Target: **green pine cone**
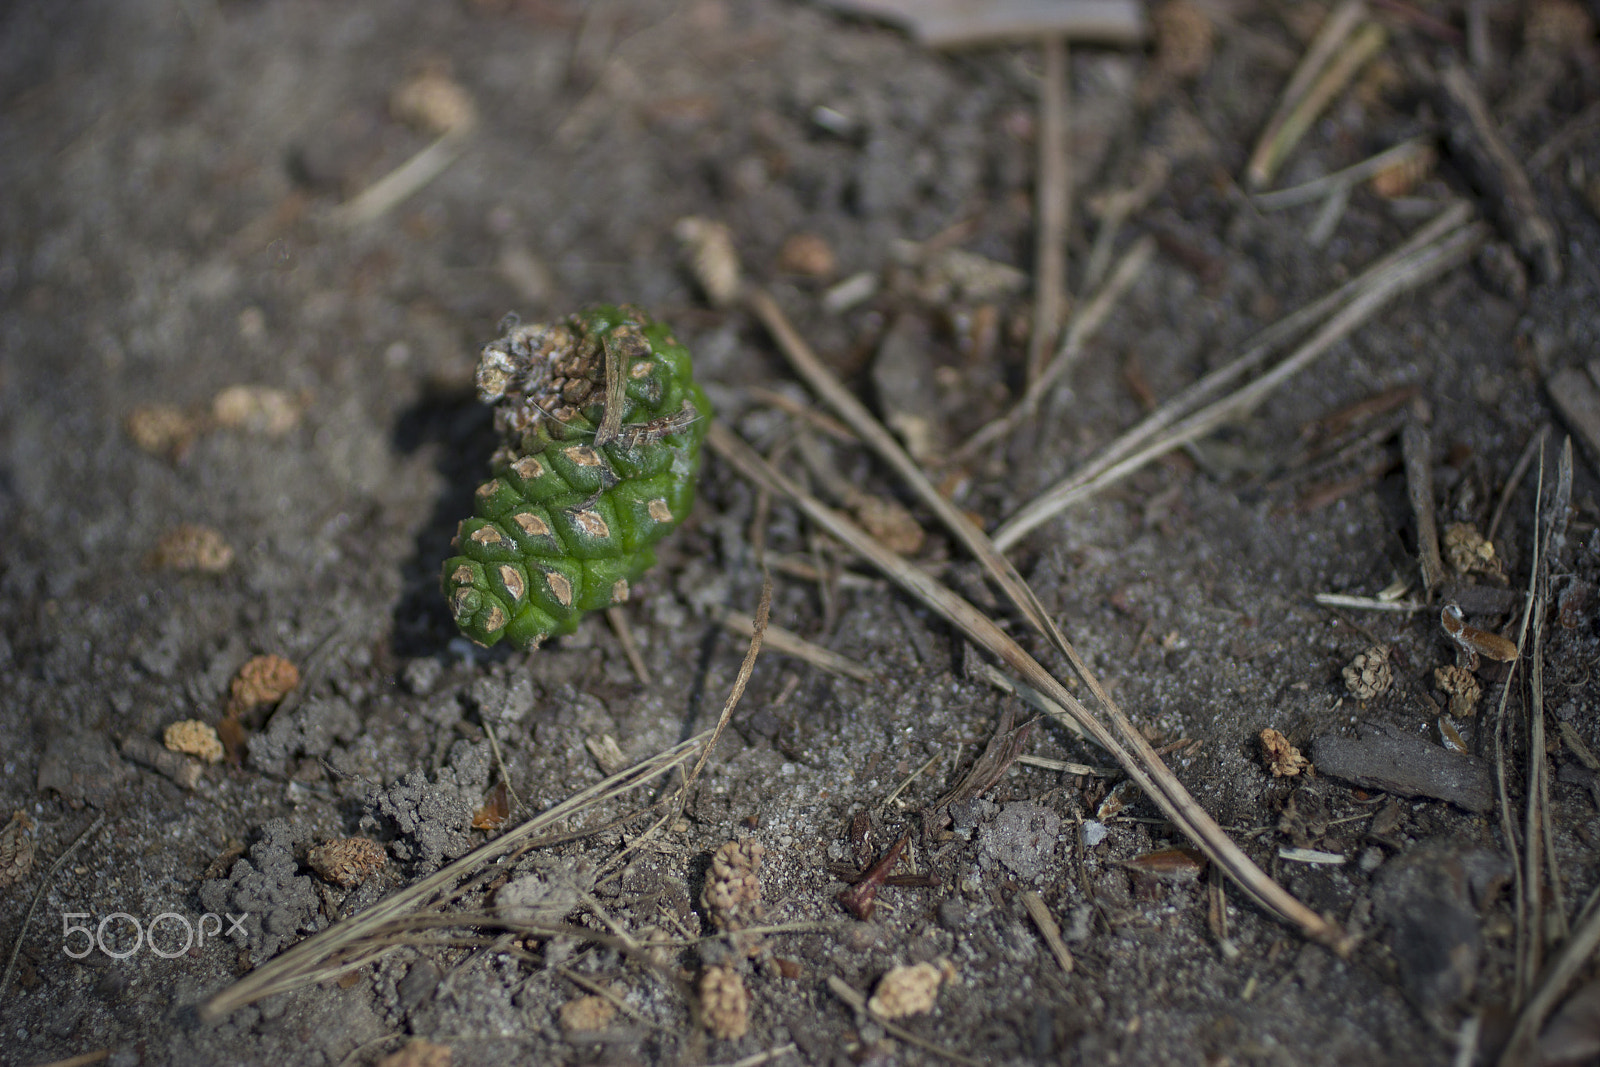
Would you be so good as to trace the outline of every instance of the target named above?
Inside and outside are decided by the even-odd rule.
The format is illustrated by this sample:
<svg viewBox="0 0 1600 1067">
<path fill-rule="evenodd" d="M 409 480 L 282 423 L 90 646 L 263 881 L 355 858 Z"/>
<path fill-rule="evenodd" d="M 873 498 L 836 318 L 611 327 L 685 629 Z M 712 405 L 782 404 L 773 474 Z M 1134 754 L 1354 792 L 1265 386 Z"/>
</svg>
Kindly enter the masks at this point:
<svg viewBox="0 0 1600 1067">
<path fill-rule="evenodd" d="M 653 546 L 684 518 L 692 505 L 701 447 L 711 412 L 707 397 L 693 379 L 691 355 L 666 328 L 635 307 L 597 306 L 555 324 L 511 325 L 505 335 L 484 347 L 476 375 L 480 399 L 493 405 L 502 443 L 490 463 L 494 477 L 477 488 L 474 516 L 461 522 L 443 573 L 443 590 L 461 632 L 486 647 L 505 639 L 520 648 L 536 647 L 547 637 L 573 631 L 582 613 L 626 601 L 631 583 L 654 563 Z"/>
</svg>

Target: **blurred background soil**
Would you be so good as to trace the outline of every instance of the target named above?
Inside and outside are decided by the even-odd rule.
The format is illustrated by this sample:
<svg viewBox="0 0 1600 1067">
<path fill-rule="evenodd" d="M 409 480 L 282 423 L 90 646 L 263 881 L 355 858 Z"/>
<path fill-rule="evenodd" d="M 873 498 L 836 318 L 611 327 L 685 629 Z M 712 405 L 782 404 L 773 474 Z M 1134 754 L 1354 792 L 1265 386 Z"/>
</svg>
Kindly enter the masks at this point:
<svg viewBox="0 0 1600 1067">
<path fill-rule="evenodd" d="M 933 52 L 895 28 L 800 2 L 141 0 L 64 5 L 18 0 L 0 22 L 0 823 L 0 951 L 21 946 L 0 1003 L 0 1059 L 22 1065 L 104 1050 L 113 1064 L 457 1062 L 724 1063 L 776 1049 L 772 1063 L 938 1062 L 829 992 L 830 977 L 869 993 L 892 967 L 928 961 L 948 976 L 933 1010 L 898 1022 L 935 1048 L 983 1062 L 1291 1064 L 1451 1063 L 1467 1024 L 1490 1057 L 1518 1004 L 1515 915 L 1501 815 L 1318 776 L 1273 777 L 1256 738 L 1269 726 L 1301 748 L 1377 725 L 1438 745 L 1435 669 L 1456 662 L 1436 615 L 1330 613 L 1314 593 L 1373 594 L 1418 572 L 1396 417 L 1428 425 L 1439 522 L 1485 528 L 1520 454 L 1554 415 L 1546 381 L 1600 351 L 1600 149 L 1594 9 L 1571 1 L 1373 4 L 1387 43 L 1308 131 L 1273 184 L 1295 186 L 1419 137 L 1438 154 L 1341 204 L 1262 211 L 1240 183 L 1251 148 L 1328 8 L 1228 0 L 1166 3 L 1145 46 L 1071 48 L 1067 289 L 1080 301 L 1112 193 L 1144 188 L 1112 252 L 1152 234 L 1158 251 L 1037 417 L 967 464 L 935 470 L 958 504 L 991 528 L 1279 318 L 1349 279 L 1458 197 L 1496 225 L 1475 259 L 1392 306 L 1242 420 L 1040 527 L 1011 554 L 1040 597 L 1208 811 L 1299 898 L 1365 936 L 1347 960 L 1305 943 L 1178 854 L 1185 842 L 1147 801 L 1102 805 L 1117 778 L 1021 762 L 935 833 L 917 815 L 952 789 L 1017 702 L 983 682 L 949 628 L 708 454 L 699 504 L 625 610 L 653 680 L 641 685 L 603 616 L 535 654 L 477 650 L 453 635 L 437 570 L 494 447 L 489 415 L 471 392 L 476 353 L 509 311 L 535 322 L 593 302 L 633 301 L 676 326 L 724 423 L 820 485 L 842 481 L 936 524 L 864 449 L 802 428 L 770 395 L 811 403 L 757 323 L 704 300 L 673 232 L 686 215 L 725 222 L 739 254 L 832 368 L 933 463 L 1020 396 L 1032 306 L 1041 58 L 1030 43 Z M 648 790 L 562 825 L 603 830 L 519 857 L 499 881 L 535 887 L 545 912 L 595 931 L 691 938 L 714 928 L 702 896 L 720 845 L 759 839 L 765 922 L 822 924 L 769 937 L 751 960 L 715 943 L 666 950 L 659 972 L 579 935 L 404 946 L 375 966 L 199 1023 L 193 1007 L 289 945 L 481 844 L 501 802 L 520 821 L 616 769 L 665 749 L 715 722 L 747 645 L 717 623 L 724 608 L 753 613 L 762 585 L 751 537 L 758 527 L 777 569 L 772 622 L 870 667 L 870 680 L 837 676 L 768 649 L 686 807 L 649 835 Z M 1547 641 L 1554 897 L 1548 951 L 1596 884 L 1600 829 L 1583 752 L 1600 749 L 1595 600 L 1578 598 Z M 1463 164 L 1434 77 L 1453 56 L 1468 66 L 1558 235 L 1559 278 L 1517 253 L 1495 194 Z M 1499 630 L 1520 610 L 1533 530 L 1535 467 L 1510 497 L 1473 624 Z M 1594 590 L 1595 481 L 1581 442 L 1561 588 Z M 915 840 L 870 922 L 849 919 L 835 895 L 907 828 Z M 131 921 L 248 913 L 245 924 L 167 958 L 134 939 Z M 713 1037 L 688 991 L 721 966 L 749 991 L 741 1037 Z M 358 196 L 438 140 L 451 165 L 403 201 L 362 219 Z M 202 764 L 161 747 L 170 724 L 238 722 L 249 756 Z M 959 546 L 932 532 L 914 556 L 981 607 L 1007 615 Z M 1492 763 L 1503 668 L 1483 671 L 1484 709 L 1455 723 L 1470 750 Z M 1038 725 L 1025 754 L 1111 770 L 1114 761 L 1057 726 Z M 1373 644 L 1389 647 L 1395 684 L 1361 700 L 1342 670 Z M 312 848 L 359 835 L 382 847 L 344 886 Z M 234 681 L 260 655 L 292 663 L 299 685 L 243 698 Z M 1039 893 L 1075 959 L 1066 973 L 1025 908 L 1024 892 Z M 1523 691 L 1512 688 L 1509 801 L 1521 813 Z M 1326 420 L 1381 396 L 1347 439 Z M 1279 859 L 1290 846 L 1343 856 L 1337 865 Z"/>
</svg>

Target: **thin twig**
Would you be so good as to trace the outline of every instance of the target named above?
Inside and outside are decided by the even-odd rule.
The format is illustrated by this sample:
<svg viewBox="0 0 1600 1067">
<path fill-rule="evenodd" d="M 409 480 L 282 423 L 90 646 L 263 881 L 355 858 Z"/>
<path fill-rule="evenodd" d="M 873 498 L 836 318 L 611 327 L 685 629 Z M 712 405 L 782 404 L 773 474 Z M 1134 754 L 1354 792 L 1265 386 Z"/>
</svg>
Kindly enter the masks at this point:
<svg viewBox="0 0 1600 1067">
<path fill-rule="evenodd" d="M 1319 200 L 1341 189 L 1349 189 L 1389 169 L 1425 156 L 1433 151 L 1432 146 L 1426 141 L 1415 139 L 1399 144 L 1358 163 L 1297 186 L 1256 195 L 1252 200 L 1257 209 L 1265 212 L 1280 210 Z"/>
<path fill-rule="evenodd" d="M 606 616 L 621 645 L 632 670 L 640 683 L 648 688 L 652 683 L 652 678 L 627 618 L 626 613 L 619 607 L 606 608 Z"/>
<path fill-rule="evenodd" d="M 748 649 L 710 739 L 683 786 L 685 795 L 696 780 L 715 747 L 742 695 L 752 673 L 769 624 L 773 585 L 770 574 L 763 571 L 763 585 Z"/>
<path fill-rule="evenodd" d="M 1111 260 L 1112 249 L 1124 223 L 1133 213 L 1143 209 L 1163 188 L 1170 176 L 1171 163 L 1161 149 L 1152 148 L 1145 150 L 1137 169 L 1137 175 L 1132 185 L 1102 194 L 1091 201 L 1091 213 L 1098 216 L 1099 225 L 1083 275 L 1082 287 L 1085 292 L 1099 287 Z"/>
<path fill-rule="evenodd" d="M 370 961 L 388 948 L 372 946 L 370 938 L 400 921 L 441 920 L 440 925 L 461 925 L 459 916 L 424 916 L 407 914 L 436 901 L 458 881 L 575 814 L 644 785 L 686 762 L 711 735 L 704 731 L 659 754 L 578 793 L 351 918 L 298 943 L 203 1003 L 198 1011 L 202 1021 L 212 1021 L 264 997 L 335 977 Z M 327 965 L 338 956 L 341 962 Z"/>
<path fill-rule="evenodd" d="M 1154 239 L 1147 236 L 1134 244 L 1121 258 L 1106 285 L 1074 315 L 1060 348 L 1047 367 L 1030 382 L 1022 398 L 1011 411 L 984 426 L 950 456 L 950 463 L 962 463 L 994 440 L 1012 431 L 1019 423 L 1035 414 L 1043 398 L 1061 377 L 1077 363 L 1089 341 L 1127 291 L 1147 267 L 1155 248 Z"/>
<path fill-rule="evenodd" d="M 944 1048 L 917 1035 L 869 1009 L 868 999 L 836 975 L 828 975 L 827 988 L 857 1012 L 869 1016 L 890 1033 L 901 1040 L 940 1057 L 972 1067 L 984 1067 L 983 1062 L 969 1058 Z"/>
<path fill-rule="evenodd" d="M 1368 14 L 1363 0 L 1346 0 L 1335 11 L 1325 17 L 1312 42 L 1287 84 L 1251 158 L 1248 168 L 1249 173 L 1258 173 L 1261 168 L 1260 162 L 1290 114 L 1310 90 L 1316 79 L 1359 22 Z M 1266 184 L 1264 178 L 1255 185 Z"/>
<path fill-rule="evenodd" d="M 1431 605 L 1403 600 L 1391 600 L 1336 594 L 1315 594 L 1313 600 L 1321 606 L 1398 613 L 1412 613 L 1431 609 Z"/>
<path fill-rule="evenodd" d="M 847 657 L 809 641 L 790 631 L 769 624 L 764 633 L 764 641 L 767 648 L 776 653 L 796 657 L 828 672 L 865 682 L 874 681 L 878 677 L 872 670 Z M 718 615 L 718 620 L 727 630 L 748 638 L 755 636 L 756 621 L 751 615 L 725 608 Z"/>
<path fill-rule="evenodd" d="M 527 806 L 513 788 L 511 784 L 508 771 L 500 749 L 492 723 L 485 718 L 483 725 L 486 737 L 489 741 L 494 764 L 498 772 L 500 782 L 504 787 L 511 800 L 516 806 L 513 810 L 526 810 Z"/>
<path fill-rule="evenodd" d="M 1507 144 L 1477 87 L 1464 69 L 1452 63 L 1440 78 L 1446 103 L 1458 111 L 1465 120 L 1450 124 L 1450 141 L 1453 152 L 1473 170 L 1472 178 L 1483 188 L 1494 214 L 1500 219 L 1519 254 L 1532 264 L 1541 281 L 1558 281 L 1562 271 L 1559 234 L 1546 216 L 1516 153 Z"/>
<path fill-rule="evenodd" d="M 1028 620 L 1056 646 L 1065 649 L 1067 642 L 1019 574 L 968 516 L 937 490 L 928 476 L 881 423 L 867 409 L 820 360 L 768 294 L 756 287 L 746 291 L 746 302 L 767 329 L 793 367 L 820 398 L 851 425 L 867 445 L 882 458 L 986 570 Z"/>
<path fill-rule="evenodd" d="M 703 1067 L 758 1067 L 778 1058 L 797 1052 L 797 1046 L 791 1042 L 724 1064 L 709 1065 Z"/>
<path fill-rule="evenodd" d="M 1211 432 L 1222 423 L 1242 417 L 1288 380 L 1374 316 L 1391 299 L 1434 278 L 1464 261 L 1483 239 L 1482 227 L 1469 225 L 1398 260 L 1377 275 L 1370 286 L 1362 287 L 1345 307 L 1308 340 L 1275 367 L 1246 386 L 1166 428 L 1173 420 L 1173 412 L 1163 408 L 1117 441 L 1081 471 L 1065 479 L 1016 512 L 994 533 L 993 544 L 1003 552 L 1016 544 L 1027 533 L 1067 507 L 1108 487 L 1160 456 Z M 1209 393 L 1215 385 L 1216 372 L 1169 405 L 1175 411 L 1192 402 L 1195 394 Z M 1259 343 L 1234 365 L 1253 358 L 1262 347 Z"/>
<path fill-rule="evenodd" d="M 1073 723 L 1071 719 L 1060 706 L 1031 687 L 1016 681 L 983 660 L 973 657 L 967 668 L 968 673 L 977 676 L 1003 692 L 1017 696 L 1038 710 L 1067 725 L 1080 739 L 1093 743 L 1094 739 Z"/>
<path fill-rule="evenodd" d="M 64 850 L 47 871 L 18 929 L 4 973 L 0 978 L 0 998 L 8 990 L 15 972 L 17 960 L 25 934 L 42 898 L 58 871 L 88 838 L 106 823 L 106 814 L 101 814 Z"/>
<path fill-rule="evenodd" d="M 1377 23 L 1360 24 L 1366 16 L 1366 5 L 1359 0 L 1350 0 L 1326 18 L 1304 60 L 1296 70 L 1251 157 L 1245 175 L 1250 188 L 1257 189 L 1269 183 L 1280 165 L 1314 120 L 1368 59 L 1382 47 L 1387 34 Z"/>
<path fill-rule="evenodd" d="M 460 157 L 465 148 L 472 124 L 466 124 L 446 132 L 425 148 L 333 212 L 332 221 L 339 226 L 352 228 L 374 221 L 436 179 Z"/>
<path fill-rule="evenodd" d="M 1558 562 L 1571 499 L 1572 459 L 1571 438 L 1567 437 L 1558 459 L 1556 485 L 1551 506 L 1546 515 L 1539 600 L 1536 604 L 1530 666 L 1530 715 L 1538 724 L 1537 733 L 1530 745 L 1531 750 L 1541 756 L 1539 780 L 1540 804 L 1540 832 L 1551 890 L 1554 935 L 1564 939 L 1569 933 L 1567 911 L 1551 816 L 1549 764 L 1544 739 L 1543 665 L 1542 660 L 1543 630 L 1549 604 L 1551 570 Z"/>
<path fill-rule="evenodd" d="M 1544 423 L 1529 439 L 1506 481 L 1485 534 L 1485 540 L 1493 542 L 1511 498 L 1521 483 L 1536 456 L 1542 452 L 1544 443 L 1551 429 L 1551 423 Z"/>
<path fill-rule="evenodd" d="M 986 615 L 898 555 L 888 551 L 846 517 L 828 508 L 765 463 L 746 443 L 720 424 L 713 422 L 707 440 L 716 451 L 750 479 L 790 498 L 811 520 L 856 551 L 1062 707 L 1066 715 L 1117 757 L 1127 774 L 1202 851 L 1229 874 L 1253 900 L 1285 922 L 1298 926 L 1307 937 L 1342 951 L 1349 951 L 1339 927 L 1305 906 L 1267 876 L 1234 844 L 1165 766 L 1070 645 L 1066 645 L 1075 668 L 1112 719 L 1126 744 L 1126 748 L 1096 716 Z"/>
<path fill-rule="evenodd" d="M 1091 777 L 1111 777 L 1121 773 L 1118 770 L 1046 757 L 1024 754 L 1017 757 L 1016 762 L 1020 764 L 1063 773 Z"/>
<path fill-rule="evenodd" d="M 1511 1037 L 1498 1062 L 1501 1067 L 1522 1067 L 1526 1064 L 1538 1061 L 1535 1048 L 1537 1038 L 1550 1014 L 1571 983 L 1600 949 L 1600 908 L 1591 907 L 1580 919 L 1572 935 L 1552 961 L 1535 992 L 1523 1005 Z"/>
<path fill-rule="evenodd" d="M 945 754 L 941 750 L 936 752 L 901 782 L 878 805 L 879 810 L 886 810 L 890 804 L 895 803 L 900 795 L 907 789 L 921 776 L 931 769 Z"/>
<path fill-rule="evenodd" d="M 1408 420 L 1402 431 L 1402 456 L 1405 468 L 1409 500 L 1416 523 L 1418 556 L 1425 593 L 1430 597 L 1443 582 L 1445 575 L 1444 566 L 1440 553 L 1435 510 L 1431 433 L 1416 417 Z"/>
<path fill-rule="evenodd" d="M 1032 890 L 1023 890 L 1019 895 L 1021 902 L 1039 930 L 1051 952 L 1064 972 L 1070 974 L 1074 968 L 1074 959 L 1062 938 L 1059 925 L 1051 914 L 1046 904 L 1037 892 Z"/>
<path fill-rule="evenodd" d="M 1263 363 L 1276 348 L 1367 291 L 1394 284 L 1411 269 L 1413 257 L 1465 222 L 1471 215 L 1470 205 L 1459 201 L 1446 208 L 1393 251 L 1378 260 L 1357 277 L 1261 331 L 1242 354 L 1198 380 L 1103 449 L 1096 457 L 1051 491 L 1067 492 L 1067 486 L 1082 487 L 1108 470 Z M 997 542 L 1003 551 L 1008 545 Z"/>
<path fill-rule="evenodd" d="M 1513 998 L 1517 1005 L 1525 1002 L 1537 974 L 1529 965 L 1539 951 L 1529 943 L 1542 939 L 1542 931 L 1535 926 L 1533 917 L 1540 908 L 1537 864 L 1526 869 L 1517 852 L 1518 844 L 1509 800 L 1503 744 L 1507 705 L 1513 685 L 1514 673 L 1502 687 L 1498 713 L 1497 757 L 1501 813 L 1507 848 L 1511 851 L 1516 915 L 1516 947 Z M 1541 525 L 1536 519 L 1530 532 L 1533 540 L 1528 588 L 1516 643 L 1519 651 L 1523 646 L 1532 623 L 1537 596 L 1541 549 Z M 1534 515 L 1538 516 L 1542 507 L 1544 482 L 1544 458 L 1541 450 L 1536 486 Z M 1536 845 L 1530 840 L 1523 843 L 1536 856 Z M 1526 663 L 1526 657 L 1519 656 L 1518 663 Z"/>
<path fill-rule="evenodd" d="M 649 1028 L 666 1031 L 670 1028 L 647 1017 L 627 1003 L 625 999 L 613 990 L 566 967 L 557 967 L 556 971 L 564 978 L 593 995 L 602 998 L 629 1017 Z"/>
<path fill-rule="evenodd" d="M 1066 283 L 1065 243 L 1071 204 L 1070 170 L 1065 150 L 1070 88 L 1068 44 L 1062 37 L 1051 35 L 1041 41 L 1044 63 L 1044 76 L 1041 88 L 1037 202 L 1035 297 L 1033 329 L 1030 336 L 1026 377 L 1030 384 L 1040 379 L 1059 328 Z"/>
<path fill-rule="evenodd" d="M 747 389 L 751 398 L 803 419 L 835 439 L 848 444 L 860 444 L 859 438 L 843 423 L 806 403 L 793 399 L 782 393 L 757 386 L 752 386 Z"/>
</svg>

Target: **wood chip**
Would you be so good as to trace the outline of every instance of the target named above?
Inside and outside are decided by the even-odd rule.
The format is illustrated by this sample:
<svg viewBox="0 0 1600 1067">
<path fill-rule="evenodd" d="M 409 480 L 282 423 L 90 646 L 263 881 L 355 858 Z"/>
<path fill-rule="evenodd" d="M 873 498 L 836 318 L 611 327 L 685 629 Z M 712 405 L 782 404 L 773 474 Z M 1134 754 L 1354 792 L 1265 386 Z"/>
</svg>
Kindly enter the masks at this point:
<svg viewBox="0 0 1600 1067">
<path fill-rule="evenodd" d="M 1445 800 L 1473 813 L 1487 813 L 1494 807 L 1494 782 L 1489 764 L 1475 756 L 1454 754 L 1418 736 L 1381 724 L 1363 724 L 1359 740 L 1327 735 L 1313 744 L 1312 757 L 1320 773 L 1348 781 L 1364 788 L 1410 797 L 1419 796 Z"/>
<path fill-rule="evenodd" d="M 932 48 L 959 48 L 1053 37 L 1120 45 L 1137 45 L 1148 33 L 1141 5 L 1133 0 L 822 0 L 823 5 L 855 15 L 877 18 L 908 30 L 919 43 Z"/>
</svg>

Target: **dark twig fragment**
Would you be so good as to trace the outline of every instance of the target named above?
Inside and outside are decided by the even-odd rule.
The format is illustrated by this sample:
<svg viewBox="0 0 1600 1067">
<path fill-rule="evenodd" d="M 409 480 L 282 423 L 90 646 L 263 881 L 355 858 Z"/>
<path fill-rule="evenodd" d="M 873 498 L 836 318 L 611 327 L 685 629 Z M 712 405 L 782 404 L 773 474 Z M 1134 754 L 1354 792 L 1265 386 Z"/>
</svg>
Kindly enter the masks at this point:
<svg viewBox="0 0 1600 1067">
<path fill-rule="evenodd" d="M 899 861 L 904 849 L 910 840 L 910 833 L 901 836 L 878 861 L 869 868 L 860 881 L 838 894 L 836 898 L 841 906 L 857 918 L 866 921 L 875 913 L 877 894 L 892 870 Z"/>
<path fill-rule="evenodd" d="M 1443 104 L 1450 121 L 1447 140 L 1458 161 L 1462 163 L 1519 254 L 1532 265 L 1539 279 L 1548 282 L 1560 280 L 1559 234 L 1541 209 L 1528 177 L 1512 149 L 1507 145 L 1469 74 L 1462 67 L 1451 65 L 1440 77 Z"/>
<path fill-rule="evenodd" d="M 1417 525 L 1418 556 L 1425 588 L 1430 595 L 1443 582 L 1445 571 L 1440 552 L 1436 521 L 1431 458 L 1431 433 L 1419 421 L 1413 420 L 1406 425 L 1402 433 L 1402 449 L 1409 496 Z"/>
</svg>

